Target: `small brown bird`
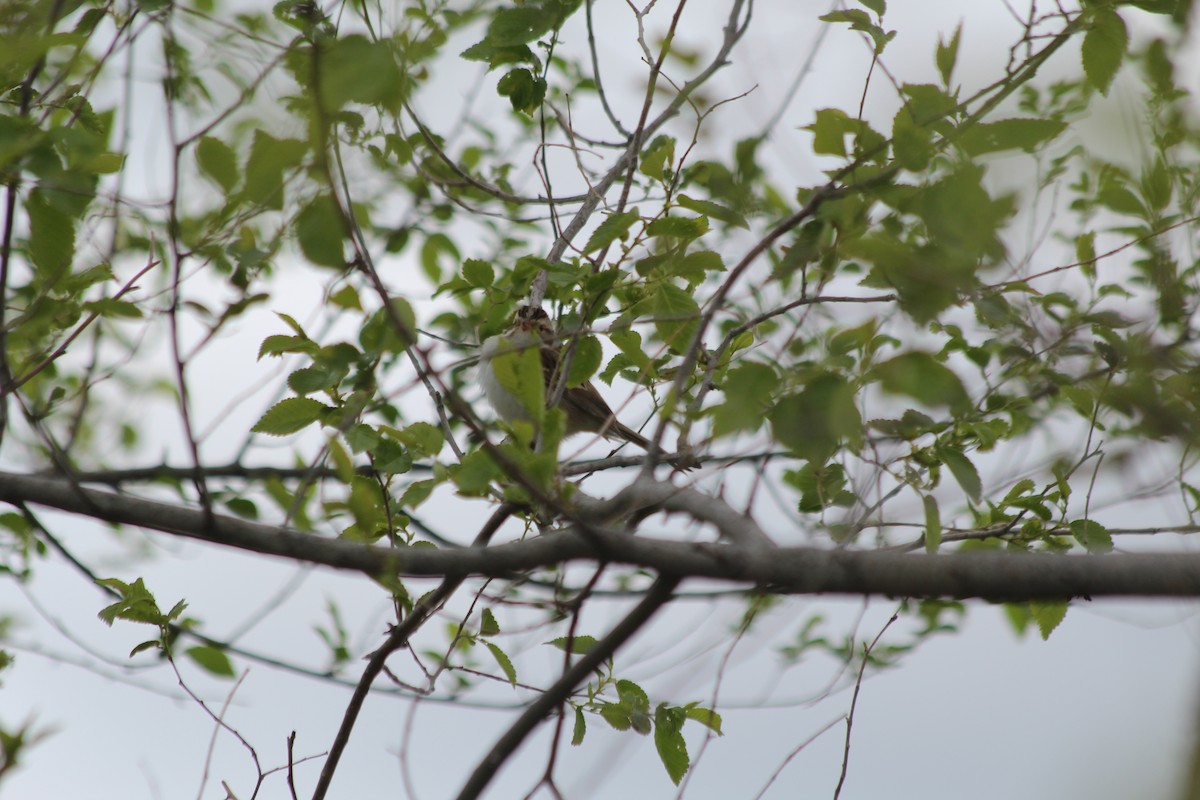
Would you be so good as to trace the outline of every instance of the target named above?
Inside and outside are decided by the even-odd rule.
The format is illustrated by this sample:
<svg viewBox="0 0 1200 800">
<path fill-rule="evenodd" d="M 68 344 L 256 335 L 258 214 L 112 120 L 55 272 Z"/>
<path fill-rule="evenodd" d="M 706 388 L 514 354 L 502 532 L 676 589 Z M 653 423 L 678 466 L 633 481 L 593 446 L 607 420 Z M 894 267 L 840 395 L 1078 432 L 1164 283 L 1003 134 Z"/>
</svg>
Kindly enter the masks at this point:
<svg viewBox="0 0 1200 800">
<path fill-rule="evenodd" d="M 521 399 L 503 385 L 495 372 L 492 359 L 498 355 L 537 346 L 541 357 L 544 391 L 550 391 L 558 369 L 560 355 L 553 327 L 545 311 L 533 305 L 522 305 L 518 309 L 511 327 L 503 333 L 489 338 L 482 343 L 480 354 L 480 379 L 487 398 L 499 416 L 506 421 L 530 420 L 531 414 Z M 587 432 L 599 434 L 609 439 L 626 441 L 648 450 L 649 441 L 639 433 L 621 423 L 591 382 L 565 390 L 560 406 L 566 412 L 566 435 Z"/>
</svg>

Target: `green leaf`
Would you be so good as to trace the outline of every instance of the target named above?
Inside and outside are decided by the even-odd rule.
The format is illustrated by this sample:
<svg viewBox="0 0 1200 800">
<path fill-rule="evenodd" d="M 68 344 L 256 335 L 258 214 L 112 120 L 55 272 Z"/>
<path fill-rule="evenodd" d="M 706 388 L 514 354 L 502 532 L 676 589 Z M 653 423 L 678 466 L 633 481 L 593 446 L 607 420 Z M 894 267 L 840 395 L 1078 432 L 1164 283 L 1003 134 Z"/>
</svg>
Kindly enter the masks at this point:
<svg viewBox="0 0 1200 800">
<path fill-rule="evenodd" d="M 686 352 L 698 328 L 700 309 L 693 295 L 669 282 L 662 282 L 656 287 L 651 299 L 656 331 L 672 353 L 681 354 Z"/>
<path fill-rule="evenodd" d="M 468 259 L 463 262 L 462 273 L 468 283 L 477 288 L 487 288 L 493 285 L 495 278 L 495 271 L 489 262 L 478 259 Z"/>
<path fill-rule="evenodd" d="M 934 153 L 931 131 L 928 128 L 915 124 L 907 107 L 902 107 L 895 116 L 893 123 L 893 138 L 892 142 L 893 152 L 898 162 L 906 169 L 916 172 L 925 169 Z"/>
<path fill-rule="evenodd" d="M 603 356 L 602 346 L 597 338 L 591 335 L 580 337 L 576 341 L 567 378 L 567 387 L 572 388 L 581 386 L 590 380 L 600 367 Z"/>
<path fill-rule="evenodd" d="M 346 264 L 343 247 L 343 240 L 346 230 L 336 201 L 329 194 L 322 194 L 315 198 L 298 213 L 295 222 L 296 235 L 302 252 L 309 261 L 316 265 L 341 268 Z"/>
<path fill-rule="evenodd" d="M 576 707 L 573 711 L 575 716 L 571 743 L 573 747 L 582 744 L 586 734 L 586 720 L 582 708 Z"/>
<path fill-rule="evenodd" d="M 234 677 L 235 673 L 232 663 L 224 651 L 210 646 L 194 646 L 186 650 L 186 655 L 192 659 L 196 664 L 211 674 L 221 677 Z"/>
<path fill-rule="evenodd" d="M 630 228 L 641 218 L 637 207 L 625 212 L 609 214 L 592 233 L 583 250 L 584 255 L 598 251 L 608 246 L 618 239 L 624 241 Z"/>
<path fill-rule="evenodd" d="M 433 457 L 442 449 L 444 442 L 444 434 L 441 428 L 425 422 L 415 422 L 398 432 L 395 436 L 419 457 Z"/>
<path fill-rule="evenodd" d="M 537 344 L 522 345 L 508 338 L 501 338 L 498 350 L 491 360 L 492 371 L 499 385 L 516 398 L 526 413 L 526 420 L 539 427 L 545 411 L 545 391 L 542 358 Z"/>
<path fill-rule="evenodd" d="M 948 87 L 956 64 L 962 29 L 961 20 L 949 43 L 945 43 L 939 33 L 939 40 L 936 52 L 936 64 L 944 85 Z"/>
<path fill-rule="evenodd" d="M 204 136 L 198 142 L 195 154 L 200 171 L 227 192 L 231 192 L 237 185 L 239 178 L 239 172 L 236 155 L 230 147 L 220 140 L 213 137 Z"/>
<path fill-rule="evenodd" d="M 322 109 L 326 112 L 336 111 L 349 103 L 379 104 L 390 110 L 397 110 L 404 95 L 404 80 L 391 45 L 386 41 L 372 41 L 364 36 L 354 33 L 322 46 L 316 63 L 320 71 L 317 83 Z"/>
<path fill-rule="evenodd" d="M 922 495 L 925 512 L 925 546 L 927 553 L 935 554 L 940 544 L 942 532 L 939 509 L 936 499 L 931 495 Z"/>
<path fill-rule="evenodd" d="M 675 785 L 679 785 L 690 764 L 685 741 L 681 731 L 685 717 L 681 709 L 669 707 L 664 702 L 655 709 L 654 739 L 657 751 L 669 777 Z"/>
<path fill-rule="evenodd" d="M 497 91 L 500 96 L 508 97 L 511 105 L 514 110 L 531 114 L 540 107 L 545 98 L 547 87 L 546 81 L 539 75 L 535 75 L 526 68 L 518 68 L 510 71 L 501 78 L 497 85 Z"/>
<path fill-rule="evenodd" d="M 493 636 L 499 634 L 501 630 L 499 625 L 493 613 L 489 607 L 482 610 L 479 632 L 481 636 Z"/>
<path fill-rule="evenodd" d="M 266 412 L 252 428 L 252 432 L 262 433 L 274 436 L 283 436 L 296 432 L 321 419 L 324 414 L 332 412 L 332 408 L 310 398 L 296 397 L 286 399 L 278 403 Z"/>
<path fill-rule="evenodd" d="M 488 29 L 488 39 L 494 46 L 508 47 L 526 44 L 537 39 L 552 29 L 556 21 L 555 16 L 539 6 L 501 9 L 493 18 Z"/>
<path fill-rule="evenodd" d="M 261 130 L 256 130 L 245 168 L 245 182 L 243 192 L 247 200 L 273 210 L 283 210 L 283 184 L 285 171 L 298 166 L 307 150 L 306 142 L 293 139 L 277 139 Z"/>
<path fill-rule="evenodd" d="M 647 237 L 672 237 L 690 241 L 703 235 L 710 230 L 707 217 L 702 216 L 693 218 L 681 217 L 661 217 L 652 221 L 646 228 Z"/>
<path fill-rule="evenodd" d="M 775 405 L 768 415 L 775 439 L 801 457 L 817 463 L 823 463 L 845 442 L 856 450 L 862 440 L 862 419 L 856 403 L 855 389 L 841 376 L 833 373 L 821 373 L 807 380 L 799 393 L 786 396 Z"/>
<path fill-rule="evenodd" d="M 1029 610 L 1038 627 L 1043 640 L 1047 640 L 1051 634 L 1064 619 L 1068 606 L 1067 601 L 1041 601 L 1028 603 Z"/>
<path fill-rule="evenodd" d="M 491 482 L 503 476 L 503 471 L 488 452 L 484 450 L 477 450 L 467 454 L 456 468 L 452 469 L 451 478 L 462 493 L 468 496 L 483 496 L 490 491 Z"/>
<path fill-rule="evenodd" d="M 675 142 L 674 138 L 664 135 L 658 135 L 643 151 L 639 171 L 653 179 L 662 181 L 667 178 L 668 171 L 674 162 Z"/>
<path fill-rule="evenodd" d="M 749 229 L 748 223 L 742 215 L 735 211 L 712 201 L 692 198 L 684 194 L 680 194 L 677 198 L 679 205 L 708 217 L 717 219 L 743 229 Z"/>
<path fill-rule="evenodd" d="M 729 371 L 721 387 L 726 400 L 714 410 L 713 435 L 719 437 L 742 431 L 754 431 L 760 428 L 765 420 L 765 412 L 780 381 L 776 371 L 766 364 L 748 361 Z"/>
<path fill-rule="evenodd" d="M 570 643 L 570 652 L 573 654 L 586 654 L 596 645 L 597 641 L 594 636 L 586 635 L 579 635 L 570 640 L 566 637 L 559 637 L 545 643 L 564 651 L 568 650 L 568 640 Z"/>
<path fill-rule="evenodd" d="M 937 455 L 943 463 L 950 471 L 960 486 L 972 500 L 978 503 L 981 497 L 982 489 L 981 479 L 975 466 L 960 449 L 948 446 L 939 446 L 936 451 Z"/>
<path fill-rule="evenodd" d="M 29 256 L 40 272 L 47 276 L 56 278 L 69 269 L 75 252 L 75 219 L 52 205 L 42 189 L 35 189 L 30 194 L 25 206 L 29 217 Z"/>
<path fill-rule="evenodd" d="M 704 725 L 718 735 L 723 735 L 722 726 L 722 718 L 718 713 L 710 709 L 698 706 L 690 705 L 685 708 L 685 714 L 688 719 L 694 720 Z"/>
<path fill-rule="evenodd" d="M 1090 552 L 1095 553 L 1108 553 L 1112 551 L 1113 547 L 1112 537 L 1106 527 L 1099 523 L 1089 519 L 1073 520 L 1069 526 L 1074 538 Z"/>
<path fill-rule="evenodd" d="M 948 406 L 957 412 L 970 408 L 970 399 L 956 374 L 930 354 L 918 352 L 908 352 L 880 364 L 874 369 L 874 374 L 886 391 L 910 397 L 928 406 Z"/>
<path fill-rule="evenodd" d="M 1061 120 L 1026 118 L 1011 118 L 989 123 L 980 123 L 966 130 L 957 143 L 971 156 L 1016 149 L 1033 152 L 1046 142 L 1060 135 L 1067 127 L 1067 123 Z"/>
<path fill-rule="evenodd" d="M 515 686 L 517 681 L 517 674 L 513 665 L 510 659 L 504 651 L 494 643 L 486 640 L 484 644 L 492 655 L 509 681 L 511 685 Z"/>
<path fill-rule="evenodd" d="M 1081 47 L 1082 65 L 1089 84 L 1102 94 L 1107 95 L 1109 88 L 1125 57 L 1128 46 L 1128 32 L 1121 16 L 1110 5 L 1095 5 L 1088 8 L 1090 23 Z"/>
<path fill-rule="evenodd" d="M 85 302 L 81 308 L 88 313 L 94 312 L 105 318 L 121 318 L 134 319 L 143 317 L 141 309 L 133 303 L 112 298 L 99 298 L 101 299 Z"/>
</svg>

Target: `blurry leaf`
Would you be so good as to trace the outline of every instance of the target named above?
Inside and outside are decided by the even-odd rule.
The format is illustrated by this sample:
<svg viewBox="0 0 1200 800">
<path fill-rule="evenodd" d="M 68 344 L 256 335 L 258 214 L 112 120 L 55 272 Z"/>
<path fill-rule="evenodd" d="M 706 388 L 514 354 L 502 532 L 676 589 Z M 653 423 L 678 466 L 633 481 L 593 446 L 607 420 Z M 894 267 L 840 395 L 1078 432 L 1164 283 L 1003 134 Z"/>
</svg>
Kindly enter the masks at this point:
<svg viewBox="0 0 1200 800">
<path fill-rule="evenodd" d="M 748 229 L 749 225 L 744 217 L 740 214 L 715 202 L 701 199 L 695 199 L 681 193 L 677 198 L 679 205 L 690 210 L 711 218 L 717 219 L 743 229 Z"/>
<path fill-rule="evenodd" d="M 223 142 L 213 137 L 205 136 L 199 140 L 196 150 L 196 159 L 202 173 L 211 179 L 227 192 L 231 192 L 237 185 L 239 178 L 239 172 L 236 156 L 233 150 Z"/>
<path fill-rule="evenodd" d="M 1123 18 L 1109 5 L 1096 4 L 1088 7 L 1086 13 L 1091 19 L 1081 47 L 1082 64 L 1089 83 L 1102 94 L 1106 95 L 1112 82 L 1124 59 L 1128 45 L 1128 34 Z"/>
<path fill-rule="evenodd" d="M 316 62 L 321 74 L 317 82 L 322 109 L 327 112 L 336 111 L 348 103 L 379 104 L 390 110 L 397 110 L 403 97 L 403 77 L 390 44 L 385 41 L 373 41 L 361 35 L 353 34 L 336 39 L 322 48 Z"/>
<path fill-rule="evenodd" d="M 226 653 L 217 648 L 209 646 L 195 646 L 188 648 L 185 652 L 196 664 L 210 673 L 222 677 L 233 677 L 235 673 L 233 666 Z"/>
<path fill-rule="evenodd" d="M 942 532 L 938 505 L 936 499 L 931 495 L 927 494 L 922 496 L 925 512 L 925 544 L 926 552 L 932 554 L 936 552 L 940 544 Z"/>
<path fill-rule="evenodd" d="M 675 139 L 665 135 L 658 135 L 643 151 L 639 169 L 642 173 L 655 180 L 665 180 L 669 167 L 674 163 Z"/>
<path fill-rule="evenodd" d="M 602 346 L 596 337 L 588 335 L 577 339 L 570 365 L 567 381 L 568 389 L 581 386 L 591 379 L 598 370 L 601 364 L 603 356 Z"/>
<path fill-rule="evenodd" d="M 768 415 L 775 439 L 801 457 L 817 463 L 823 463 L 844 443 L 856 450 L 862 441 L 862 422 L 853 388 L 842 376 L 831 373 L 823 373 L 809 379 L 799 393 L 786 396 L 778 402 Z"/>
<path fill-rule="evenodd" d="M 954 68 L 956 64 L 962 29 L 962 25 L 960 21 L 949 43 L 944 42 L 940 34 L 936 52 L 936 64 L 944 85 L 949 86 Z"/>
<path fill-rule="evenodd" d="M 340 268 L 346 265 L 343 248 L 343 238 L 345 234 L 345 228 L 339 208 L 333 198 L 326 193 L 316 197 L 300 211 L 296 218 L 295 225 L 297 236 L 302 252 L 309 261 L 316 265 Z"/>
<path fill-rule="evenodd" d="M 283 184 L 285 171 L 298 166 L 308 149 L 305 142 L 293 139 L 277 139 L 261 130 L 256 130 L 245 168 L 245 180 L 243 192 L 248 202 L 261 204 L 267 208 L 275 210 L 283 210 Z"/>
<path fill-rule="evenodd" d="M 1067 127 L 1067 122 L 1051 119 L 1011 118 L 988 123 L 979 123 L 966 130 L 958 140 L 958 144 L 971 156 L 1016 149 L 1032 152 L 1050 140 L 1061 134 Z"/>
<path fill-rule="evenodd" d="M 765 411 L 769 406 L 772 395 L 779 384 L 779 377 L 769 365 L 757 362 L 746 362 L 730 370 L 721 386 L 726 400 L 714 409 L 713 436 L 719 437 L 740 431 L 754 431 L 761 427 L 765 419 Z"/>
<path fill-rule="evenodd" d="M 918 352 L 908 352 L 882 363 L 875 368 L 874 373 L 886 391 L 910 397 L 926 405 L 935 406 L 948 406 L 957 412 L 970 408 L 970 399 L 956 374 L 930 354 Z"/>
<path fill-rule="evenodd" d="M 38 188 L 30 193 L 25 207 L 29 217 L 29 253 L 31 259 L 40 272 L 49 277 L 57 277 L 70 267 L 75 252 L 75 220 L 49 203 L 46 194 Z"/>
<path fill-rule="evenodd" d="M 510 71 L 501 78 L 497 85 L 497 91 L 500 96 L 508 97 L 513 110 L 531 114 L 540 107 L 545 98 L 547 87 L 546 81 L 539 75 L 535 75 L 526 68 L 518 68 Z"/>
<path fill-rule="evenodd" d="M 527 6 L 528 7 L 505 8 L 496 13 L 488 27 L 488 41 L 494 45 L 508 47 L 525 44 L 534 40 L 551 30 L 555 23 L 555 17 L 539 6 Z"/>
<path fill-rule="evenodd" d="M 663 282 L 656 287 L 652 296 L 652 307 L 655 318 L 655 328 L 658 335 L 664 342 L 672 353 L 682 354 L 687 351 L 698 328 L 700 310 L 693 295 L 669 282 Z"/>
</svg>

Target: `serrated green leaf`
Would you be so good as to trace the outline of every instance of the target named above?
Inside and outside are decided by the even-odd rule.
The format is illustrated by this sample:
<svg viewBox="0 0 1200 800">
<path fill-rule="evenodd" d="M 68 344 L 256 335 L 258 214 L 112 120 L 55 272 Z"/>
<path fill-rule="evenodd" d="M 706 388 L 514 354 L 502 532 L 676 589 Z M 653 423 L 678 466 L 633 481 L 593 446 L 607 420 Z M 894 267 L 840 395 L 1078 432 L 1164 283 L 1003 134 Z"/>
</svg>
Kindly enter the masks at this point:
<svg viewBox="0 0 1200 800">
<path fill-rule="evenodd" d="M 937 454 L 941 461 L 950 471 L 960 486 L 974 502 L 980 502 L 982 487 L 980 476 L 974 465 L 961 449 L 947 446 L 937 448 Z"/>
<path fill-rule="evenodd" d="M 1052 632 L 1059 626 L 1063 620 L 1069 604 L 1064 601 L 1040 601 L 1027 604 L 1032 618 L 1036 623 L 1043 640 L 1047 640 Z"/>
<path fill-rule="evenodd" d="M 718 437 L 741 431 L 753 431 L 759 429 L 765 421 L 765 412 L 780 381 L 774 369 L 766 364 L 748 361 L 730 370 L 722 384 L 725 401 L 713 410 L 713 436 Z"/>
<path fill-rule="evenodd" d="M 710 709 L 698 706 L 688 706 L 685 710 L 686 717 L 702 724 L 711 730 L 719 736 L 723 736 L 721 715 Z"/>
<path fill-rule="evenodd" d="M 485 645 L 509 681 L 511 685 L 515 686 L 517 681 L 517 674 L 511 661 L 501 648 L 489 641 L 484 641 Z"/>
<path fill-rule="evenodd" d="M 670 237 L 688 241 L 698 238 L 708 232 L 709 226 L 707 217 L 702 216 L 693 218 L 681 217 L 661 217 L 652 221 L 646 228 L 647 237 Z"/>
<path fill-rule="evenodd" d="M 480 288 L 491 287 L 495 280 L 495 271 L 489 262 L 478 259 L 468 259 L 463 262 L 462 272 L 464 277 L 472 286 Z"/>
<path fill-rule="evenodd" d="M 681 193 L 677 198 L 679 205 L 708 217 L 720 220 L 740 228 L 749 229 L 748 222 L 740 213 L 714 202 L 690 197 Z"/>
<path fill-rule="evenodd" d="M 186 650 L 186 655 L 190 658 L 199 666 L 211 674 L 221 677 L 234 677 L 235 673 L 232 663 L 225 652 L 217 648 L 209 646 L 194 646 Z"/>
<path fill-rule="evenodd" d="M 570 652 L 574 654 L 586 654 L 596 645 L 597 641 L 594 636 L 586 635 L 581 635 L 569 640 L 567 637 L 559 637 L 544 643 L 565 651 L 568 649 L 568 640 L 570 643 Z"/>
<path fill-rule="evenodd" d="M 1110 553 L 1113 548 L 1112 536 L 1106 527 L 1096 521 L 1087 519 L 1071 521 L 1069 526 L 1074 538 L 1090 552 L 1095 553 Z"/>
<path fill-rule="evenodd" d="M 330 407 L 310 398 L 295 397 L 283 400 L 268 410 L 252 428 L 252 432 L 261 433 L 274 436 L 282 436 L 294 433 L 321 419 L 323 415 L 334 410 Z"/>
<path fill-rule="evenodd" d="M 481 614 L 480 628 L 479 632 L 481 636 L 493 636 L 500 633 L 501 629 L 493 613 L 490 608 L 484 608 Z"/>
<path fill-rule="evenodd" d="M 682 731 L 684 716 L 681 709 L 668 707 L 664 702 L 658 706 L 655 712 L 654 735 L 656 749 L 669 777 L 675 785 L 679 784 L 690 765 L 690 761 Z"/>
<path fill-rule="evenodd" d="M 624 241 L 630 228 L 641 218 L 637 207 L 625 212 L 609 214 L 597 227 L 590 236 L 583 250 L 584 255 L 598 251 L 618 240 Z"/>
</svg>

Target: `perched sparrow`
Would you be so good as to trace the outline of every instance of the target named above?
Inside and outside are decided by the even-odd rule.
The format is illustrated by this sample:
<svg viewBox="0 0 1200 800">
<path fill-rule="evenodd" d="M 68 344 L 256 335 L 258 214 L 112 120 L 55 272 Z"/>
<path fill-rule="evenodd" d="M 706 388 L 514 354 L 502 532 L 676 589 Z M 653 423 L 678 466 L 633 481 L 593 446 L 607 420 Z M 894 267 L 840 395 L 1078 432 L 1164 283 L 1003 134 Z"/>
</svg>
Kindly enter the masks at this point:
<svg viewBox="0 0 1200 800">
<path fill-rule="evenodd" d="M 503 384 L 494 367 L 493 359 L 506 353 L 515 353 L 537 346 L 540 355 L 544 392 L 550 391 L 556 376 L 560 356 L 551 322 L 545 311 L 536 306 L 524 305 L 519 307 L 512 326 L 504 333 L 487 339 L 482 343 L 479 362 L 480 379 L 487 398 L 499 416 L 506 421 L 530 420 L 531 414 L 524 402 Z M 583 385 L 566 389 L 559 406 L 566 412 L 566 435 L 584 432 L 597 433 L 609 439 L 623 440 L 648 450 L 649 440 L 616 419 L 614 413 L 590 381 Z"/>
</svg>

